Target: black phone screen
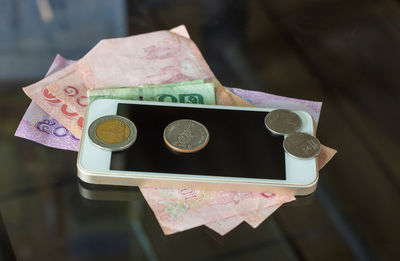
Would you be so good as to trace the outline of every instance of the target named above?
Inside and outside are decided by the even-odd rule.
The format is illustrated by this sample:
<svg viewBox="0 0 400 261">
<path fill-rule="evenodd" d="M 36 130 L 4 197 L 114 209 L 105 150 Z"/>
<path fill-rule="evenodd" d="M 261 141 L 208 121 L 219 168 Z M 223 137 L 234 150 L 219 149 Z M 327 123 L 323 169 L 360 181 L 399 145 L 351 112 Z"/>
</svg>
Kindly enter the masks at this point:
<svg viewBox="0 0 400 261">
<path fill-rule="evenodd" d="M 268 112 L 230 110 L 147 105 L 135 104 L 127 104 L 119 103 L 116 114 L 128 118 L 137 126 L 137 139 L 131 147 L 123 151 L 112 153 L 110 166 L 110 170 L 117 170 L 143 172 L 153 172 L 179 174 L 214 176 L 273 179 L 283 180 L 286 178 L 285 171 L 285 155 L 282 144 L 283 136 L 274 136 L 265 128 L 264 119 Z M 208 144 L 202 150 L 192 153 L 177 153 L 168 148 L 163 139 L 163 133 L 166 126 L 172 122 L 180 119 L 191 119 L 202 123 L 208 130 L 210 138 Z"/>
</svg>

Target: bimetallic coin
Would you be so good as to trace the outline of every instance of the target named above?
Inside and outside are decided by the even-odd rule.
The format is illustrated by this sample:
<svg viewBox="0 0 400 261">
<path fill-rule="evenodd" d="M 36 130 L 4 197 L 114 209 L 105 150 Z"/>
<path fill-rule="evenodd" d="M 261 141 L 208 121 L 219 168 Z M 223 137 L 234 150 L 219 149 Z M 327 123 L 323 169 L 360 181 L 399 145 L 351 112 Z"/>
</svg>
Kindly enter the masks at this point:
<svg viewBox="0 0 400 261">
<path fill-rule="evenodd" d="M 180 152 L 187 153 L 192 153 L 200 150 L 204 148 L 207 144 L 209 140 L 209 133 L 206 127 L 202 124 L 196 121 L 188 119 L 181 119 L 183 120 L 178 120 L 171 123 L 164 129 L 163 137 L 165 142 L 167 146 L 173 150 Z"/>
<path fill-rule="evenodd" d="M 90 138 L 93 143 L 103 149 L 111 151 L 118 151 L 123 150 L 131 146 L 135 142 L 137 135 L 137 131 L 136 127 L 133 122 L 126 118 L 121 116 L 115 115 L 108 115 L 97 119 L 90 125 L 88 133 Z"/>
<path fill-rule="evenodd" d="M 286 152 L 292 156 L 296 158 L 307 159 L 315 158 L 319 154 L 321 150 L 321 145 L 319 140 L 315 137 L 311 135 L 304 133 L 298 132 L 300 133 L 296 133 L 290 134 L 285 138 L 283 142 L 283 146 Z"/>
<path fill-rule="evenodd" d="M 102 141 L 108 144 L 113 144 L 120 143 L 127 139 L 129 137 L 130 131 L 129 127 L 124 122 L 117 120 L 107 120 L 98 124 L 96 129 L 95 130 L 96 137 Z"/>
<path fill-rule="evenodd" d="M 302 122 L 299 116 L 295 113 L 288 110 L 282 109 L 278 109 L 268 113 L 265 118 L 265 124 L 266 126 L 272 133 L 280 135 L 284 135 L 292 133 L 294 133 L 300 129 L 302 125 Z"/>
</svg>

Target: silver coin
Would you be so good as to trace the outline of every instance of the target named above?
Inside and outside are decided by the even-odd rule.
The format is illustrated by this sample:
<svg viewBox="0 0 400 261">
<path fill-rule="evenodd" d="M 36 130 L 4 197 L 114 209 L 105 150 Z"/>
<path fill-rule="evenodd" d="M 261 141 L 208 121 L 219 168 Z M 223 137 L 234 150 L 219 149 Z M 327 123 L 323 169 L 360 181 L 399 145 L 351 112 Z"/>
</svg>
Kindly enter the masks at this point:
<svg viewBox="0 0 400 261">
<path fill-rule="evenodd" d="M 311 135 L 304 133 L 298 132 L 300 133 L 296 133 L 290 134 L 285 138 L 283 142 L 283 146 L 286 152 L 292 156 L 296 158 L 307 159 L 315 158 L 319 154 L 321 150 L 321 144 L 319 140 L 315 137 Z"/>
<path fill-rule="evenodd" d="M 295 113 L 285 109 L 278 109 L 268 113 L 265 118 L 265 124 L 266 126 L 272 133 L 280 135 L 284 135 L 292 133 L 294 133 L 300 129 L 302 125 L 302 122 L 299 116 Z"/>
<path fill-rule="evenodd" d="M 116 115 L 108 115 L 99 118 L 92 122 L 92 123 L 89 127 L 88 134 L 91 141 L 102 149 L 110 151 L 120 151 L 129 148 L 135 141 L 137 137 L 137 131 L 136 127 L 134 123 L 128 119 L 124 117 Z"/>
<path fill-rule="evenodd" d="M 209 133 L 206 127 L 202 124 L 196 121 L 188 119 L 182 119 L 173 122 L 168 125 L 164 130 L 163 136 L 165 142 L 167 146 L 173 150 L 180 152 L 187 153 L 192 153 L 198 151 L 202 149 L 208 144 L 209 138 Z"/>
</svg>

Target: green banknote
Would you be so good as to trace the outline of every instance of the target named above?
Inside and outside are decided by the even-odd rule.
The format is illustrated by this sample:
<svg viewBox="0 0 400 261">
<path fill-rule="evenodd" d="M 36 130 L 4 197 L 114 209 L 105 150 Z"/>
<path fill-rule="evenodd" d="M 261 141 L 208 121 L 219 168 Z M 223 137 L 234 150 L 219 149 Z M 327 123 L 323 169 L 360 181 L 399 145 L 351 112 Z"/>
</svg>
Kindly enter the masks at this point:
<svg viewBox="0 0 400 261">
<path fill-rule="evenodd" d="M 102 98 L 116 99 L 137 100 L 163 102 L 185 103 L 198 104 L 206 104 L 211 105 L 215 104 L 215 100 L 214 83 L 205 83 L 201 80 L 177 83 L 154 85 L 147 85 L 132 87 L 116 88 L 100 89 L 88 90 L 88 98 L 90 103 L 97 99 Z"/>
</svg>

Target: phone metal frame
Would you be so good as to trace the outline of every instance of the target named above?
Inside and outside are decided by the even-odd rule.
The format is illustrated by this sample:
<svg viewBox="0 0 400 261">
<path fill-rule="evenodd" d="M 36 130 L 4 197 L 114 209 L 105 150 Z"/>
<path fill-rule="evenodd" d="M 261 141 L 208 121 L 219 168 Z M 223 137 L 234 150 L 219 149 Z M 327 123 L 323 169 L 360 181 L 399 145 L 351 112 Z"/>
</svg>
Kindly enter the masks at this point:
<svg viewBox="0 0 400 261">
<path fill-rule="evenodd" d="M 84 124 L 79 152 L 77 162 L 78 177 L 83 181 L 88 183 L 110 185 L 134 186 L 169 187 L 180 188 L 191 187 L 210 190 L 222 190 L 235 191 L 283 193 L 295 195 L 308 195 L 315 191 L 319 176 L 317 169 L 317 159 L 296 159 L 292 157 L 285 152 L 285 158 L 286 180 L 247 178 L 225 177 L 179 174 L 142 172 L 111 170 L 109 169 L 111 157 L 111 152 L 100 149 L 92 144 L 88 136 L 88 128 L 93 121 L 101 116 L 110 115 L 116 115 L 118 103 L 181 107 L 187 107 L 234 110 L 259 111 L 269 112 L 275 109 L 270 108 L 248 107 L 213 105 L 184 104 L 159 102 L 131 101 L 127 100 L 97 99 L 88 106 Z M 300 131 L 310 134 L 315 136 L 315 125 L 312 116 L 308 113 L 304 111 L 290 110 L 298 115 L 302 119 L 303 125 Z M 94 157 L 102 159 L 95 163 L 90 159 Z M 85 167 L 85 165 L 90 165 L 90 167 Z"/>
</svg>

